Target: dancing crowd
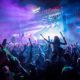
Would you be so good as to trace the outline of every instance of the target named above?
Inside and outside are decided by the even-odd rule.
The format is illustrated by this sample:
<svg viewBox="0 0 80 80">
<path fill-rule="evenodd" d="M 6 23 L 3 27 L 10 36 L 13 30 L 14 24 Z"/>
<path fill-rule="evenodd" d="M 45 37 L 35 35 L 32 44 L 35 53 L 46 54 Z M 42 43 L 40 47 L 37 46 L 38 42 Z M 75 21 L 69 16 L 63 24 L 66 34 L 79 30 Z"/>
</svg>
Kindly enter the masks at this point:
<svg viewBox="0 0 80 80">
<path fill-rule="evenodd" d="M 41 43 L 32 43 L 31 39 L 29 37 L 29 45 L 28 43 L 20 45 L 19 44 L 17 45 L 7 45 L 7 39 L 4 39 L 2 43 L 0 45 L 0 80 L 80 80 L 80 47 L 79 43 L 72 44 L 68 45 L 66 40 L 62 33 L 60 31 L 60 33 L 62 37 L 63 41 L 61 42 L 60 38 L 57 36 L 54 37 L 54 41 L 51 41 L 49 36 L 48 38 L 49 38 L 48 40 L 44 38 L 46 36 L 44 36 L 41 34 L 40 34 L 43 38 L 44 40 L 44 42 L 40 44 Z M 60 47 L 63 45 L 65 47 Z"/>
</svg>

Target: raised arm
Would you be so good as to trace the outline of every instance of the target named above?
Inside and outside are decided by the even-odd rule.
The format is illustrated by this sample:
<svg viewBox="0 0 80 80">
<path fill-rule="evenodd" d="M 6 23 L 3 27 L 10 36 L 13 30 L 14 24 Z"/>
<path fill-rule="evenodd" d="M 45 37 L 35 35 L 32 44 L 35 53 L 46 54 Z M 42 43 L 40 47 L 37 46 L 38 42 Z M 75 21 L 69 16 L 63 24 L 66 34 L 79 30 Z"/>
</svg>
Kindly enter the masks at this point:
<svg viewBox="0 0 80 80">
<path fill-rule="evenodd" d="M 49 43 L 52 44 L 54 42 L 50 42 L 50 39 L 49 41 L 45 38 L 44 38 L 42 34 L 40 34 L 43 38 L 45 40 Z"/>
<path fill-rule="evenodd" d="M 30 38 L 29 37 L 29 42 L 32 48 L 32 43 Z"/>
<path fill-rule="evenodd" d="M 29 40 L 30 44 L 32 44 L 31 41 L 30 37 Z"/>
<path fill-rule="evenodd" d="M 60 44 L 67 45 L 67 42 L 65 38 L 62 33 L 61 31 L 60 33 L 64 41 L 65 42 Z"/>
<path fill-rule="evenodd" d="M 32 60 L 32 56 L 33 58 L 32 53 L 33 53 L 32 50 L 33 46 L 30 38 L 29 37 L 30 49 L 30 53 L 27 63 L 30 63 Z"/>
</svg>

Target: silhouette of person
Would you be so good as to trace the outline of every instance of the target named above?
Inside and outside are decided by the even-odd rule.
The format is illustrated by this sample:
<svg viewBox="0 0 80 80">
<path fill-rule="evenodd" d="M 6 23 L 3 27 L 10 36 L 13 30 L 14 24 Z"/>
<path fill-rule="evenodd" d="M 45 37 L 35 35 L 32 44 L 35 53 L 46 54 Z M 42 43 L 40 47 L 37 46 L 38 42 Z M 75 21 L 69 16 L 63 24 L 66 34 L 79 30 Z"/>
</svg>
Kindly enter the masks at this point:
<svg viewBox="0 0 80 80">
<path fill-rule="evenodd" d="M 54 41 L 53 42 L 49 41 L 48 40 L 44 38 L 42 34 L 41 35 L 44 39 L 45 40 L 49 43 L 53 45 L 53 46 L 54 51 L 52 52 L 59 56 L 63 56 L 62 55 L 64 51 L 62 47 L 61 49 L 61 45 L 66 45 L 67 43 L 65 39 L 65 38 L 61 32 L 59 33 L 62 35 L 64 42 L 61 42 L 59 37 L 58 36 L 54 36 Z"/>
</svg>

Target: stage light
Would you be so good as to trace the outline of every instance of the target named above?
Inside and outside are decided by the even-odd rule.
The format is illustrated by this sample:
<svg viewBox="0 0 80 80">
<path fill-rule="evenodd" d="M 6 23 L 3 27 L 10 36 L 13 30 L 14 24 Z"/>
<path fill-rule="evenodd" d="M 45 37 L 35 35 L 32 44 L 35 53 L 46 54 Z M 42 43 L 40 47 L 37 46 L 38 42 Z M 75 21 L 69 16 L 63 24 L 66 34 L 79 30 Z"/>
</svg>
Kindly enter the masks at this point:
<svg viewBox="0 0 80 80">
<path fill-rule="evenodd" d="M 40 7 L 37 8 L 31 11 L 34 13 L 38 13 L 40 11 Z"/>
<path fill-rule="evenodd" d="M 61 37 L 59 32 L 56 31 L 54 32 L 49 31 L 45 33 L 44 36 L 47 40 L 49 35 L 51 39 L 54 39 L 54 35 L 55 36 Z"/>
<path fill-rule="evenodd" d="M 19 37 L 19 34 L 14 34 L 11 36 L 15 37 Z"/>
<path fill-rule="evenodd" d="M 43 40 L 43 39 L 40 35 L 40 34 L 44 34 L 43 35 L 47 40 L 49 35 L 51 40 L 52 39 L 53 41 L 54 37 L 55 36 L 59 36 L 57 37 L 61 38 L 60 31 L 62 32 L 62 28 L 56 27 L 47 27 L 49 28 L 45 27 L 43 30 L 38 33 L 39 35 L 37 37 L 38 39 Z"/>
</svg>

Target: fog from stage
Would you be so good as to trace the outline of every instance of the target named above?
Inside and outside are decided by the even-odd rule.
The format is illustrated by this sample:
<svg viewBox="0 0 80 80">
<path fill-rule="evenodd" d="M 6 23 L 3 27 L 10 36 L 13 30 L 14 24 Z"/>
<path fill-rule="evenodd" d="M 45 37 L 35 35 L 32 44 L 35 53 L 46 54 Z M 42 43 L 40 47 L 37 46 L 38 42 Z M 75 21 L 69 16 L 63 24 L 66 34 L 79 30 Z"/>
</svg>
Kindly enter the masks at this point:
<svg viewBox="0 0 80 80">
<path fill-rule="evenodd" d="M 2 0 L 0 3 L 0 38 L 1 42 L 4 38 L 6 38 L 10 41 L 12 41 L 14 39 L 16 41 L 23 40 L 23 42 L 27 40 L 30 36 L 33 40 L 37 41 L 38 39 L 42 39 L 40 35 L 41 34 L 43 34 L 46 39 L 47 39 L 49 35 L 52 40 L 56 34 L 58 36 L 61 38 L 60 32 L 61 32 L 65 35 L 67 40 L 72 42 L 73 41 L 77 41 L 75 42 L 79 41 L 80 33 L 80 23 L 79 25 L 80 19 L 80 15 L 77 14 L 77 13 L 74 15 L 74 10 L 71 8 L 75 5 L 68 6 L 68 8 L 64 8 L 65 7 L 59 6 L 58 6 L 51 8 L 44 10 L 46 9 L 41 9 L 41 7 L 33 4 L 30 4 L 30 3 L 24 6 L 20 5 L 17 0 L 17 2 L 16 2 L 13 0 Z M 76 11 L 80 10 L 80 8 L 77 6 L 76 6 L 78 10 Z M 72 9 L 73 13 L 69 11 L 70 9 L 71 11 Z M 66 9 L 67 9 L 69 10 L 67 11 Z"/>
</svg>

